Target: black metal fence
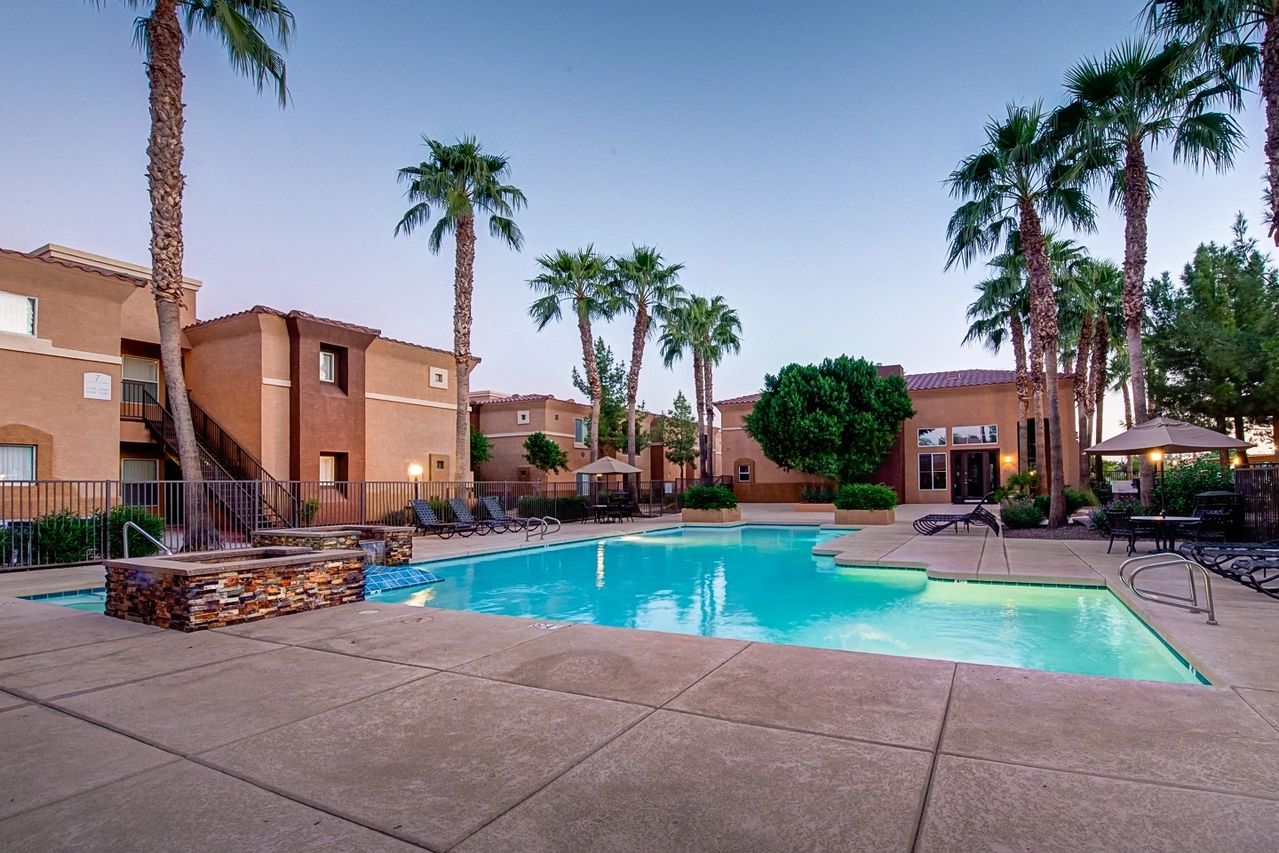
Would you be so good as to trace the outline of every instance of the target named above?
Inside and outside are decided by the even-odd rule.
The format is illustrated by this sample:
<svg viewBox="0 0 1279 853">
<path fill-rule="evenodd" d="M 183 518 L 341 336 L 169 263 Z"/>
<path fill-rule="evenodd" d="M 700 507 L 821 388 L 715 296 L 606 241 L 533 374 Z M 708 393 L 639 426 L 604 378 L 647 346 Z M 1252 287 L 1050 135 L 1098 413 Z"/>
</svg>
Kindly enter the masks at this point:
<svg viewBox="0 0 1279 853">
<path fill-rule="evenodd" d="M 478 518 L 487 515 L 480 498 L 495 498 L 510 516 L 553 516 L 565 522 L 586 519 L 593 505 L 605 502 L 610 493 L 628 493 L 634 497 L 642 514 L 655 515 L 680 511 L 684 489 L 695 481 L 645 481 L 626 483 L 592 480 L 579 483 L 516 482 L 304 481 L 211 480 L 196 484 L 183 481 L 0 481 L 0 571 L 91 562 L 124 556 L 127 521 L 135 521 L 176 552 L 184 547 L 187 488 L 202 488 L 224 548 L 248 547 L 254 529 L 352 524 L 411 524 L 410 500 L 428 500 L 443 521 L 455 519 L 450 500 L 460 500 Z M 151 553 L 155 548 L 142 537 L 130 532 L 127 543 L 132 555 Z M 288 510 L 282 517 L 277 493 L 283 488 L 290 497 Z"/>
<path fill-rule="evenodd" d="M 1257 541 L 1268 541 L 1279 537 L 1279 469 L 1271 465 L 1234 469 L 1235 490 L 1241 497 L 1244 525 L 1250 539 Z"/>
</svg>

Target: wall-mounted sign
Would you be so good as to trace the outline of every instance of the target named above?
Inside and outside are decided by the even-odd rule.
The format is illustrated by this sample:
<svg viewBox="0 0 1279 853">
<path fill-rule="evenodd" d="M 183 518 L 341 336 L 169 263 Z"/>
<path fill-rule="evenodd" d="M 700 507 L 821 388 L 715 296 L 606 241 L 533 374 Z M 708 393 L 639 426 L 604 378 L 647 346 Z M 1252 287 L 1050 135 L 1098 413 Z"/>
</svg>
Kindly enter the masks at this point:
<svg viewBox="0 0 1279 853">
<path fill-rule="evenodd" d="M 93 372 L 86 372 L 83 378 L 83 395 L 84 399 L 112 400 L 112 380 L 109 374 Z"/>
</svg>

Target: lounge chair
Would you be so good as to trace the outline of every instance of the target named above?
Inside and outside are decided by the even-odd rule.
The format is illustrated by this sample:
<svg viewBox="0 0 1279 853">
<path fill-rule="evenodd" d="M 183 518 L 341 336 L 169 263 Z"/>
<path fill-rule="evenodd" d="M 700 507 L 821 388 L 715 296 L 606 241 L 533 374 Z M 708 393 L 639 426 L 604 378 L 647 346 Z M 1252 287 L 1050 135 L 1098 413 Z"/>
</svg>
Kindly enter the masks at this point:
<svg viewBox="0 0 1279 853">
<path fill-rule="evenodd" d="M 992 492 L 984 496 L 980 502 L 969 512 L 960 514 L 947 514 L 937 513 L 924 516 L 914 521 L 912 525 L 918 534 L 931 536 L 951 526 L 956 533 L 961 523 L 967 532 L 974 523 L 985 524 L 995 531 L 996 535 L 1000 535 L 1000 522 L 990 511 L 985 508 L 985 504 L 994 500 L 994 493 Z"/>
<path fill-rule="evenodd" d="M 490 532 L 502 532 L 508 528 L 490 519 L 480 520 L 473 515 L 464 501 L 458 498 L 450 498 L 447 502 L 457 522 L 468 525 L 481 535 L 485 535 Z"/>
<path fill-rule="evenodd" d="M 495 527 L 499 525 L 506 531 L 518 531 L 526 529 L 528 524 L 527 520 L 510 516 L 500 502 L 494 496 L 486 496 L 479 499 L 481 505 Z"/>
<path fill-rule="evenodd" d="M 447 539 L 456 534 L 465 537 L 477 531 L 477 526 L 451 522 L 442 522 L 435 513 L 428 501 L 419 499 L 410 501 L 409 505 L 415 517 L 415 526 L 425 533 L 435 535 L 442 539 Z"/>
<path fill-rule="evenodd" d="M 1263 543 L 1215 543 L 1187 542 L 1178 550 L 1181 555 L 1196 562 L 1217 574 L 1275 598 L 1279 598 L 1279 539 Z"/>
</svg>

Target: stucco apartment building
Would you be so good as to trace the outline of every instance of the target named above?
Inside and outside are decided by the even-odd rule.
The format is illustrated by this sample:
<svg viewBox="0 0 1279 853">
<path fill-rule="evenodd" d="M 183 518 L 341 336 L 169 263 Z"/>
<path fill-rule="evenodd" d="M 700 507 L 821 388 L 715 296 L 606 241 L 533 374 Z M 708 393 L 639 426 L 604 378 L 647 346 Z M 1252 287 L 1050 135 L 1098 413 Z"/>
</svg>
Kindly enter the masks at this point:
<svg viewBox="0 0 1279 853">
<path fill-rule="evenodd" d="M 904 503 L 973 502 L 1020 471 L 1046 469 L 1045 422 L 1032 420 L 1028 430 L 1025 459 L 1018 451 L 1018 409 L 1013 370 L 969 370 L 907 374 L 897 365 L 880 367 L 881 374 L 903 374 L 917 415 L 904 423 L 902 433 L 880 470 L 870 480 L 892 486 Z M 744 431 L 743 420 L 761 395 L 753 394 L 716 402 L 722 416 L 722 459 L 741 501 L 787 502 L 797 500 L 802 486 L 829 484 L 801 472 L 783 470 L 765 458 L 757 443 Z M 1078 487 L 1079 444 L 1073 426 L 1073 377 L 1064 375 L 1059 381 L 1063 448 L 1067 486 Z"/>
<path fill-rule="evenodd" d="M 489 439 L 492 449 L 490 460 L 479 466 L 478 479 L 493 481 L 522 481 L 573 482 L 571 471 L 589 462 L 589 437 L 587 429 L 591 408 L 588 404 L 558 398 L 548 394 L 511 394 L 493 391 L 479 391 L 472 394 L 472 424 Z M 524 443 L 534 432 L 541 432 L 561 447 L 568 459 L 570 469 L 549 475 L 531 466 L 524 458 Z M 641 480 L 672 480 L 681 477 L 677 467 L 665 459 L 662 444 L 652 444 L 638 454 L 636 464 L 642 471 Z M 638 416 L 641 430 L 648 430 L 652 425 L 654 415 L 640 412 Z M 627 454 L 623 451 L 612 454 L 625 461 Z"/>
<path fill-rule="evenodd" d="M 452 455 L 455 414 L 452 352 L 385 338 L 376 329 L 263 306 L 205 321 L 197 321 L 198 280 L 186 280 L 182 315 L 185 370 L 209 477 L 292 480 L 407 480 L 411 466 L 420 466 L 423 479 L 450 480 L 457 476 Z M 164 381 L 159 362 L 158 331 L 148 269 L 52 244 L 28 253 L 0 249 L 0 479 L 135 480 L 177 479 L 174 450 L 163 426 Z"/>
</svg>

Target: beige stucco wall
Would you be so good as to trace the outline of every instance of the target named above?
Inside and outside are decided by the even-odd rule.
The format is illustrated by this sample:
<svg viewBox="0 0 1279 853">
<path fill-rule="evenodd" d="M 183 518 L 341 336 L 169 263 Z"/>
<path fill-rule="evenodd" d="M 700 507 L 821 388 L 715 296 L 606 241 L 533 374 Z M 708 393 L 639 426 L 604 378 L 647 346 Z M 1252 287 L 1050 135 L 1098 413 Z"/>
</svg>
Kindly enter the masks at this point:
<svg viewBox="0 0 1279 853">
<path fill-rule="evenodd" d="M 124 304 L 121 313 L 121 338 L 150 343 L 159 344 L 159 335 L 154 296 L 150 287 L 137 287 Z M 179 313 L 181 326 L 185 327 L 197 321 L 196 307 L 197 289 L 188 287 L 183 289 L 184 301 Z"/>
<path fill-rule="evenodd" d="M 424 469 L 423 479 L 456 480 L 458 474 L 454 460 L 456 413 L 453 357 L 449 353 L 380 338 L 370 343 L 365 356 L 366 421 L 365 426 L 365 471 L 368 480 L 405 480 L 410 465 L 417 464 Z M 446 375 L 446 387 L 434 387 L 429 380 L 433 369 Z M 444 471 L 434 465 L 438 461 L 444 461 Z"/>
<path fill-rule="evenodd" d="M 549 399 L 485 404 L 478 407 L 478 427 L 489 439 L 492 446 L 492 459 L 480 466 L 480 478 L 490 481 L 506 481 L 529 480 L 572 481 L 572 476 L 565 471 L 548 476 L 528 465 L 524 458 L 523 443 L 534 432 L 543 432 L 565 452 L 569 461 L 569 471 L 589 462 L 589 448 L 574 443 L 574 419 L 589 417 L 591 407 L 576 402 Z M 529 423 L 518 423 L 518 414 L 521 410 L 529 412 Z"/>
<path fill-rule="evenodd" d="M 253 455 L 261 459 L 263 446 L 262 437 L 263 405 L 261 328 L 258 314 L 244 314 L 207 326 L 190 328 L 186 333 L 193 346 L 188 362 L 187 379 L 192 399 L 204 409 Z"/>
</svg>

